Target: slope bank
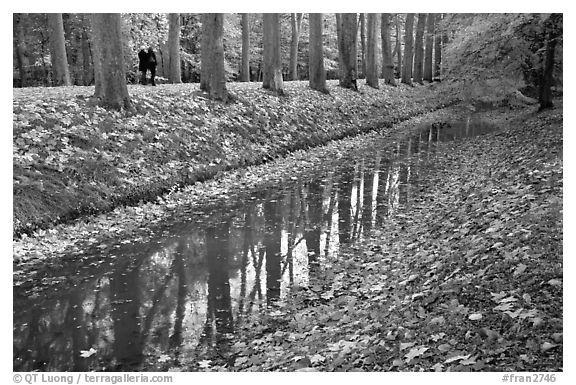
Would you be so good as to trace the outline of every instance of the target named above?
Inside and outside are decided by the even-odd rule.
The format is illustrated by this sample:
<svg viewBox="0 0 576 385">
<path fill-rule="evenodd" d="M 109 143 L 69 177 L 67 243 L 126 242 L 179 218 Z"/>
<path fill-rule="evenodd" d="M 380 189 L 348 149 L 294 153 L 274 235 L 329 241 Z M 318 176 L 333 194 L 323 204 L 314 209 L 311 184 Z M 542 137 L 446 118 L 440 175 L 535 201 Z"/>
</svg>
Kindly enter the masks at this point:
<svg viewBox="0 0 576 385">
<path fill-rule="evenodd" d="M 212 177 L 223 170 L 261 163 L 292 151 L 322 144 L 332 140 L 391 125 L 417 115 L 443 107 L 449 102 L 436 98 L 434 86 L 407 87 L 403 85 L 393 88 L 382 85 L 379 90 L 364 86 L 357 92 L 338 87 L 336 82 L 329 82 L 330 96 L 309 89 L 306 82 L 286 82 L 287 97 L 278 97 L 262 89 L 259 83 L 230 83 L 230 90 L 236 97 L 235 103 L 225 105 L 207 100 L 196 84 L 164 85 L 156 87 L 132 86 L 129 90 L 137 110 L 136 114 L 107 111 L 92 104 L 89 98 L 94 89 L 87 87 L 32 88 L 14 90 L 13 113 L 13 170 L 14 176 L 13 235 L 17 236 L 87 215 L 107 212 L 121 205 L 151 200 L 165 193 Z"/>
</svg>

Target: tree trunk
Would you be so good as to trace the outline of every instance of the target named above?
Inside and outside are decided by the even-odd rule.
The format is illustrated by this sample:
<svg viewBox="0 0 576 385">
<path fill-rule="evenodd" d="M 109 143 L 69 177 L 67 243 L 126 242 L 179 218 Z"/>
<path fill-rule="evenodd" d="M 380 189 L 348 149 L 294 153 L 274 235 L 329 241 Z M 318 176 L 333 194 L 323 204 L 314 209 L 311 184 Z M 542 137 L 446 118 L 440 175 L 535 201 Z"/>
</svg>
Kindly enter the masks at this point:
<svg viewBox="0 0 576 385">
<path fill-rule="evenodd" d="M 13 24 L 14 42 L 16 54 L 16 60 L 20 78 L 19 81 L 19 87 L 25 87 L 27 83 L 27 75 L 26 66 L 27 62 L 25 52 L 25 36 L 23 23 L 24 21 L 24 14 L 13 13 Z"/>
<path fill-rule="evenodd" d="M 92 65 L 93 59 L 90 48 L 90 38 L 88 29 L 89 20 L 86 20 L 85 15 L 82 15 L 83 28 L 81 36 L 81 48 L 82 62 L 83 74 L 82 78 L 83 85 L 87 86 L 91 84 L 93 79 L 93 69 Z"/>
<path fill-rule="evenodd" d="M 263 73 L 263 88 L 272 90 L 277 92 L 278 95 L 284 95 L 284 90 L 282 72 L 280 44 L 280 32 L 279 13 L 263 13 L 263 60 L 264 64 Z"/>
<path fill-rule="evenodd" d="M 366 84 L 377 89 L 379 88 L 378 79 L 377 41 L 377 20 L 378 14 L 370 13 L 367 16 L 367 34 L 366 57 Z"/>
<path fill-rule="evenodd" d="M 96 87 L 95 96 L 101 98 L 102 105 L 114 109 L 120 109 L 125 108 L 130 110 L 133 108 L 131 103 L 126 84 L 126 79 L 122 48 L 121 23 L 120 13 L 99 13 L 91 15 L 92 26 L 94 37 L 94 51 Z"/>
<path fill-rule="evenodd" d="M 250 52 L 250 44 L 249 13 L 242 13 L 241 25 L 242 33 L 242 59 L 241 66 L 240 81 L 246 82 L 250 82 L 250 64 L 249 60 Z"/>
<path fill-rule="evenodd" d="M 413 77 L 413 81 L 423 85 L 423 70 L 424 48 L 423 40 L 426 24 L 427 14 L 420 13 L 418 16 L 418 21 L 417 25 L 415 43 L 414 62 Z"/>
<path fill-rule="evenodd" d="M 448 43 L 448 35 L 446 30 L 443 30 L 442 35 L 442 49 L 446 49 L 445 48 Z M 445 73 L 445 68 L 441 68 L 446 66 L 445 65 L 442 61 L 440 64 L 441 65 L 440 72 L 440 76 Z M 442 18 L 443 20 L 446 16 L 446 14 L 442 14 Z"/>
<path fill-rule="evenodd" d="M 66 53 L 64 31 L 63 22 L 61 13 L 47 13 L 50 39 L 50 48 L 52 68 L 54 75 L 53 81 L 55 86 L 70 86 L 71 82 Z"/>
<path fill-rule="evenodd" d="M 397 73 L 398 77 L 400 77 L 402 73 L 402 50 L 401 46 L 402 46 L 400 38 L 401 37 L 400 30 L 400 23 L 399 16 L 397 13 L 395 16 L 396 42 L 396 46 L 397 62 Z"/>
<path fill-rule="evenodd" d="M 394 71 L 393 58 L 391 51 L 390 26 L 390 14 L 384 12 L 381 16 L 381 30 L 382 52 L 382 77 L 384 78 L 385 84 L 395 85 Z"/>
<path fill-rule="evenodd" d="M 297 68 L 298 60 L 298 51 L 299 37 L 303 13 L 291 13 L 291 25 L 292 33 L 291 38 L 290 53 L 290 57 L 289 72 L 290 80 L 298 80 Z"/>
<path fill-rule="evenodd" d="M 434 78 L 440 78 L 440 73 L 442 57 L 442 33 L 439 28 L 435 28 L 434 59 Z M 438 25 L 442 18 L 442 14 L 435 14 L 436 24 Z"/>
<path fill-rule="evenodd" d="M 169 62 L 169 79 L 170 83 L 182 83 L 181 76 L 180 51 L 180 13 L 169 13 L 169 29 L 168 40 Z"/>
<path fill-rule="evenodd" d="M 404 38 L 405 46 L 403 64 L 402 77 L 401 82 L 412 86 L 412 77 L 413 55 L 413 46 L 414 42 L 413 33 L 414 13 L 408 13 L 406 17 L 405 30 L 405 36 Z"/>
<path fill-rule="evenodd" d="M 546 43 L 546 49 L 544 66 L 542 74 L 542 80 L 540 85 L 539 100 L 540 105 L 539 110 L 541 110 L 553 107 L 552 96 L 552 92 L 554 61 L 555 49 L 559 36 L 560 38 L 561 32 L 562 14 L 551 14 L 545 24 L 548 31 L 548 35 Z"/>
<path fill-rule="evenodd" d="M 358 90 L 356 81 L 357 77 L 357 17 L 355 13 L 345 13 L 343 14 L 337 14 L 337 31 L 340 31 L 338 39 L 340 74 L 339 84 L 343 87 Z"/>
<path fill-rule="evenodd" d="M 224 13 L 206 13 L 202 15 L 201 69 L 201 77 L 200 88 L 208 93 L 211 99 L 226 101 L 228 96 L 226 85 L 226 79 L 224 63 L 223 29 Z"/>
<path fill-rule="evenodd" d="M 424 72 L 423 77 L 425 81 L 431 82 L 433 78 L 433 54 L 434 42 L 435 20 L 435 14 L 430 13 L 427 17 L 427 28 L 425 40 L 426 40 L 425 54 L 424 65 Z"/>
<path fill-rule="evenodd" d="M 366 56 L 366 21 L 364 13 L 360 13 L 359 20 L 360 21 L 359 25 L 360 31 L 361 53 L 361 74 L 358 75 L 359 78 L 365 78 L 367 69 Z"/>
<path fill-rule="evenodd" d="M 322 38 L 323 22 L 323 14 L 319 13 L 311 13 L 309 16 L 309 39 L 310 43 L 309 50 L 309 82 L 311 88 L 324 93 L 328 93 L 326 86 L 326 72 L 324 67 L 323 52 L 323 42 Z"/>
</svg>

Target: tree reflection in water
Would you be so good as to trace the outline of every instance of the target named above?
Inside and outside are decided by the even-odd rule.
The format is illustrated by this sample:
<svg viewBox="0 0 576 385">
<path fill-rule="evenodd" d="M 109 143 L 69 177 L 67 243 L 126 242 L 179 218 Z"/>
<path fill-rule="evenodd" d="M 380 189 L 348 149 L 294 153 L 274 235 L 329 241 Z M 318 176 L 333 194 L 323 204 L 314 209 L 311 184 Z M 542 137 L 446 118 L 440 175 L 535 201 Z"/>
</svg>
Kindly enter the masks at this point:
<svg viewBox="0 0 576 385">
<path fill-rule="evenodd" d="M 414 186 L 424 174 L 423 161 L 434 152 L 439 140 L 455 134 L 428 129 L 397 145 L 392 152 L 385 152 L 382 142 L 339 160 L 337 165 L 328 170 L 322 169 L 276 191 L 258 192 L 252 200 L 238 203 L 237 209 L 198 214 L 185 223 L 167 224 L 165 229 L 147 243 L 121 242 L 111 251 L 116 256 L 110 265 L 99 265 L 85 272 L 80 284 L 71 290 L 47 293 L 36 298 L 21 298 L 14 289 L 14 371 L 49 370 L 163 370 L 162 362 L 191 369 L 201 359 L 227 359 L 235 332 L 245 319 L 283 299 L 292 285 L 306 286 L 313 275 L 321 274 L 325 261 L 337 257 L 338 248 L 368 233 L 412 200 L 417 190 Z M 80 357 L 80 351 L 94 347 L 98 353 L 88 359 Z M 468 121 L 463 131 L 478 133 L 474 122 Z"/>
</svg>

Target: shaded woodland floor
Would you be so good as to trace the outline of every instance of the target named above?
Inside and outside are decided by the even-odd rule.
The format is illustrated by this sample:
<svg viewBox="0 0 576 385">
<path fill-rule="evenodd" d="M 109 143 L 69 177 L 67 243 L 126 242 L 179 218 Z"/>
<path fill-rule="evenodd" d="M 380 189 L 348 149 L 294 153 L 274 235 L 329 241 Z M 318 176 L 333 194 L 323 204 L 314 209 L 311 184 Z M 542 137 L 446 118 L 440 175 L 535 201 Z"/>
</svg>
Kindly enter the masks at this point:
<svg viewBox="0 0 576 385">
<path fill-rule="evenodd" d="M 322 279 L 294 293 L 288 302 L 260 320 L 246 324 L 242 332 L 243 340 L 232 346 L 236 357 L 231 365 L 215 358 L 209 370 L 267 371 L 271 370 L 332 371 L 563 371 L 563 333 L 562 206 L 563 192 L 562 111 L 562 107 L 536 115 L 533 107 L 520 111 L 490 112 L 487 116 L 502 127 L 500 131 L 473 139 L 442 143 L 431 171 L 421 185 L 422 197 L 406 210 L 393 216 L 366 241 L 346 247 Z"/>
</svg>

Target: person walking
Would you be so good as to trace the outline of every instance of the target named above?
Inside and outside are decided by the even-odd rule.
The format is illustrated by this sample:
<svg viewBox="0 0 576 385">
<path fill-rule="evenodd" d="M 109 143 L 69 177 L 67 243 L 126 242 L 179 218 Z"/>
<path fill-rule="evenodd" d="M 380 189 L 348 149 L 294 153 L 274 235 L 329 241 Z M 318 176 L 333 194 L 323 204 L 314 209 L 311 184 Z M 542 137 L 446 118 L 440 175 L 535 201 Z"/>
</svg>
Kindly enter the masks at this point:
<svg viewBox="0 0 576 385">
<path fill-rule="evenodd" d="M 156 56 L 152 48 L 153 47 L 149 47 L 147 54 L 147 67 L 151 74 L 151 82 L 152 86 L 156 86 L 155 81 L 155 76 L 157 63 Z"/>
<path fill-rule="evenodd" d="M 146 51 L 144 46 L 143 45 L 138 53 L 138 57 L 139 61 L 138 69 L 141 73 L 140 83 L 144 85 L 146 85 L 146 74 L 148 67 L 147 62 L 148 64 L 148 55 Z"/>
</svg>

